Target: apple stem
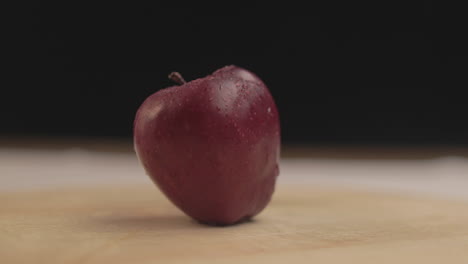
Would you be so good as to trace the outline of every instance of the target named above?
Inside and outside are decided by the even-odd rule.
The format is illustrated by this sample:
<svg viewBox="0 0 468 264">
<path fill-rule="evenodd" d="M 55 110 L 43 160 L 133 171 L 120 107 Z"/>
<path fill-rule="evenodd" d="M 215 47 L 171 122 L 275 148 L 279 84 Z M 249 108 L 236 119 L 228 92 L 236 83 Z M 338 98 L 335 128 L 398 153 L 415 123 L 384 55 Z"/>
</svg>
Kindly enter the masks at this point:
<svg viewBox="0 0 468 264">
<path fill-rule="evenodd" d="M 182 76 L 179 72 L 171 72 L 168 76 L 168 78 L 180 85 L 182 85 L 186 83 L 186 82 Z"/>
</svg>

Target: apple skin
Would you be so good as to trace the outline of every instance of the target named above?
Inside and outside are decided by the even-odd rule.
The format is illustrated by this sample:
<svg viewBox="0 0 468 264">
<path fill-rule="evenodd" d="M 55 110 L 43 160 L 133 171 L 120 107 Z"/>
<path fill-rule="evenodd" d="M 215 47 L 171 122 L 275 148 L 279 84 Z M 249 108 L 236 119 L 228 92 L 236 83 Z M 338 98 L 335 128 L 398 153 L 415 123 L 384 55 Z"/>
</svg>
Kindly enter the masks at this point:
<svg viewBox="0 0 468 264">
<path fill-rule="evenodd" d="M 280 140 L 280 128 L 278 111 L 273 99 L 265 84 L 253 73 L 242 68 L 234 66 L 225 66 L 209 76 L 158 91 L 147 98 L 137 112 L 134 124 L 134 144 L 136 153 L 146 172 L 167 197 L 186 214 L 202 223 L 213 225 L 229 225 L 247 220 L 261 212 L 268 205 L 274 191 L 276 179 L 279 174 Z"/>
</svg>

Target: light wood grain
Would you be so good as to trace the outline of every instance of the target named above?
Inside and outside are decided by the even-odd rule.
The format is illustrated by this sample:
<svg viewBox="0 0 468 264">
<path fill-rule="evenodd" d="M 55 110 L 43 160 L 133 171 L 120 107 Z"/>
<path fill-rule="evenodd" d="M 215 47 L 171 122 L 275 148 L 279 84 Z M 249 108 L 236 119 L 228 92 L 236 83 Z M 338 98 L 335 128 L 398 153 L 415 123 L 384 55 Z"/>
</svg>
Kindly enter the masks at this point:
<svg viewBox="0 0 468 264">
<path fill-rule="evenodd" d="M 75 264 L 112 263 L 289 263 L 383 263 L 468 263 L 468 204 L 463 202 L 411 196 L 387 194 L 303 185 L 281 185 L 269 207 L 252 222 L 230 227 L 207 227 L 190 220 L 171 205 L 153 186 L 146 185 L 114 187 L 59 188 L 51 190 L 25 190 L 0 193 L 0 263 L 71 263 Z"/>
</svg>

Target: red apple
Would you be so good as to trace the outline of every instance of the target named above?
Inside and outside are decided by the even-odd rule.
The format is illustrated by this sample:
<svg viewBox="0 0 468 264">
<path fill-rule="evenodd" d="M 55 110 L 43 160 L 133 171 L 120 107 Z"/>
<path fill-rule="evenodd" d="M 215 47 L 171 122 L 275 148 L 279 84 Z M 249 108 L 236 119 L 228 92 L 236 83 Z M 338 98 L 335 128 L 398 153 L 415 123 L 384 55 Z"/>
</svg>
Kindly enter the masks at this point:
<svg viewBox="0 0 468 264">
<path fill-rule="evenodd" d="M 167 197 L 179 208 L 188 215 L 202 223 L 214 225 L 229 225 L 249 219 L 263 210 L 271 199 L 279 171 L 278 165 L 280 152 L 280 128 L 277 108 L 271 95 L 264 83 L 251 72 L 236 66 L 226 66 L 206 77 L 187 82 L 176 72 L 169 77 L 179 82 L 180 86 L 174 86 L 158 91 L 147 98 L 137 112 L 134 125 L 134 141 L 136 153 L 146 172 Z"/>
</svg>

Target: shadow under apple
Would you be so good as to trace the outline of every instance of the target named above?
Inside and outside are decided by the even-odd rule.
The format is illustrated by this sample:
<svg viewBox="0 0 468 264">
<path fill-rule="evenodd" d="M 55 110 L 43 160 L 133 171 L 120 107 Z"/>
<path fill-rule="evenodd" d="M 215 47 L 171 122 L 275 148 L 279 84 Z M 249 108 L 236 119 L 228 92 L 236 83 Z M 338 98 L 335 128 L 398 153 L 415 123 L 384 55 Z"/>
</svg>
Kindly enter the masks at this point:
<svg viewBox="0 0 468 264">
<path fill-rule="evenodd" d="M 139 214 L 112 214 L 102 217 L 93 218 L 89 223 L 93 230 L 100 232 L 145 232 L 154 234 L 155 233 L 178 232 L 186 230 L 218 229 L 233 228 L 237 228 L 248 225 L 254 224 L 258 221 L 254 219 L 248 219 L 233 225 L 228 226 L 222 225 L 209 225 L 201 223 L 182 214 L 178 215 L 174 214 Z"/>
</svg>

